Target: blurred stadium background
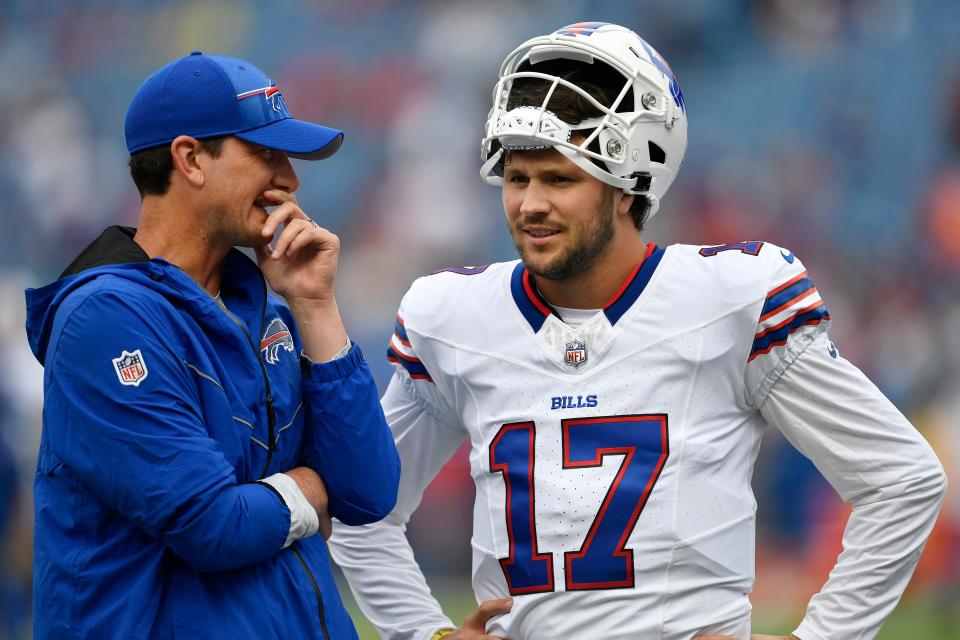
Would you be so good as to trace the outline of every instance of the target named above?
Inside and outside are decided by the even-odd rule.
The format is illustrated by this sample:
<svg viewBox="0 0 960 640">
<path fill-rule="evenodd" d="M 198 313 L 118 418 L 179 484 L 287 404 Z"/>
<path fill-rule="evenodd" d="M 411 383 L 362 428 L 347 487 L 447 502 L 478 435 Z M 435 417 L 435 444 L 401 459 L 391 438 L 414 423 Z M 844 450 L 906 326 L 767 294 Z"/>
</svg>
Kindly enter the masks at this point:
<svg viewBox="0 0 960 640">
<path fill-rule="evenodd" d="M 105 224 L 136 222 L 139 199 L 127 172 L 122 119 L 133 92 L 151 70 L 194 49 L 249 58 L 277 82 L 294 114 L 345 129 L 346 143 L 335 159 L 299 164 L 302 206 L 344 240 L 337 294 L 352 337 L 362 344 L 382 385 L 391 373 L 383 357 L 398 300 L 412 279 L 442 266 L 513 258 L 503 225 L 499 193 L 479 180 L 479 139 L 497 69 L 504 55 L 523 39 L 581 20 L 614 21 L 636 29 L 670 61 L 682 83 L 690 115 L 690 142 L 684 168 L 646 236 L 660 243 L 718 243 L 761 238 L 789 247 L 803 257 L 834 317 L 833 338 L 843 354 L 866 371 L 932 442 L 955 482 L 909 591 L 881 638 L 960 639 L 960 426 L 960 5 L 952 0 L 648 0 L 480 1 L 320 0 L 196 0 L 184 2 L 81 0 L 3 0 L 0 9 L 0 193 L 0 542 L 0 639 L 29 638 L 32 529 L 31 488 L 42 406 L 41 371 L 26 347 L 22 290 L 51 280 Z M 810 464 L 773 432 L 765 441 L 754 479 L 759 505 L 758 582 L 753 596 L 758 632 L 787 632 L 800 619 L 806 599 L 821 585 L 837 552 L 846 509 Z M 409 529 L 422 565 L 457 620 L 474 606 L 469 589 L 469 546 L 472 487 L 463 450 L 433 484 Z"/>
</svg>

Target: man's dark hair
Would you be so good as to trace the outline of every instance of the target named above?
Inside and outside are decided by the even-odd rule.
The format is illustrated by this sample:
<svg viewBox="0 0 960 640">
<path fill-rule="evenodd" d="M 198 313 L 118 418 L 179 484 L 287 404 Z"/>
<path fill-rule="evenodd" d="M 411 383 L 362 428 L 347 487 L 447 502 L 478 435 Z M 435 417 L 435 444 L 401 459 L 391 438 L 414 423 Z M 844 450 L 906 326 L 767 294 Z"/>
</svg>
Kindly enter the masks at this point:
<svg viewBox="0 0 960 640">
<path fill-rule="evenodd" d="M 593 64 L 571 60 L 561 59 L 544 61 L 535 65 L 524 64 L 517 70 L 537 72 L 559 77 L 579 87 L 604 106 L 610 107 L 625 84 L 626 78 L 612 67 L 601 63 Z M 601 111 L 580 94 L 559 83 L 545 107 L 563 121 L 570 124 L 604 115 Z M 507 110 L 522 106 L 540 107 L 552 84 L 551 80 L 539 78 L 519 78 L 513 81 L 508 99 Z M 636 195 L 630 209 L 631 216 L 637 229 L 642 231 L 644 221 L 650 209 L 650 201 L 646 196 Z M 634 111 L 634 99 L 632 90 L 628 92 L 617 107 L 618 112 Z M 599 143 L 596 138 L 587 148 L 600 154 Z M 593 160 L 600 168 L 605 168 L 600 160 Z M 607 184 L 608 189 L 617 189 Z"/>
<path fill-rule="evenodd" d="M 163 196 L 169 188 L 173 169 L 173 161 L 169 143 L 165 145 L 139 151 L 131 155 L 128 162 L 132 178 L 142 198 L 148 195 Z M 198 140 L 201 146 L 207 153 L 216 158 L 220 156 L 226 136 Z"/>
</svg>

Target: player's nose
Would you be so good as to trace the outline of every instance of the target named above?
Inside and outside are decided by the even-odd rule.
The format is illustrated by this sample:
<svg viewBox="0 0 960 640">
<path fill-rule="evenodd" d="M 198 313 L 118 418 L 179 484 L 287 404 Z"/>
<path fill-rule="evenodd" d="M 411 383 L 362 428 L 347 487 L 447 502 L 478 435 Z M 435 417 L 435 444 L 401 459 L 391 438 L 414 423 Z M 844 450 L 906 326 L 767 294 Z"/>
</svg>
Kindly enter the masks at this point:
<svg viewBox="0 0 960 640">
<path fill-rule="evenodd" d="M 527 216 L 542 214 L 549 212 L 550 207 L 549 199 L 545 188 L 536 181 L 531 180 L 524 189 L 519 211 L 522 215 Z"/>
<path fill-rule="evenodd" d="M 274 176 L 271 184 L 277 188 L 292 193 L 299 188 L 300 182 L 289 158 L 285 153 L 274 153 Z"/>
</svg>

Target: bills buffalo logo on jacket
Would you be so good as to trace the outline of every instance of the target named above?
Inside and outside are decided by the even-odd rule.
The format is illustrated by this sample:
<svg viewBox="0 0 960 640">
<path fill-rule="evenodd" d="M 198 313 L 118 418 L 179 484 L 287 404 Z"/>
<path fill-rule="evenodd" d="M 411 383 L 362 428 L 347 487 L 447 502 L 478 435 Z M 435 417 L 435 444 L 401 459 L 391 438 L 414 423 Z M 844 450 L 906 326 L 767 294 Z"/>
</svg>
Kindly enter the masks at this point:
<svg viewBox="0 0 960 640">
<path fill-rule="evenodd" d="M 293 352 L 295 348 L 291 333 L 288 328 L 281 319 L 275 318 L 269 323 L 260 343 L 260 350 L 266 363 L 271 364 L 276 364 L 279 360 L 279 351 L 281 347 L 288 352 Z"/>
</svg>

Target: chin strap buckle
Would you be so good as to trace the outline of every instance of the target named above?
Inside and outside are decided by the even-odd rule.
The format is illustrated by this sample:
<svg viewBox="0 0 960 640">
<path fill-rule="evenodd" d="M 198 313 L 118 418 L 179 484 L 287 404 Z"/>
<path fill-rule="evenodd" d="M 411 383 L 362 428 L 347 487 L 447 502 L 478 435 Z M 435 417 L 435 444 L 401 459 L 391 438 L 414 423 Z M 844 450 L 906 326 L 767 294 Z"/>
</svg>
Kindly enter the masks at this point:
<svg viewBox="0 0 960 640">
<path fill-rule="evenodd" d="M 636 194 L 639 193 L 645 193 L 649 191 L 652 181 L 652 177 L 650 173 L 637 171 L 630 174 L 630 178 L 635 180 L 635 185 L 631 191 Z"/>
</svg>

